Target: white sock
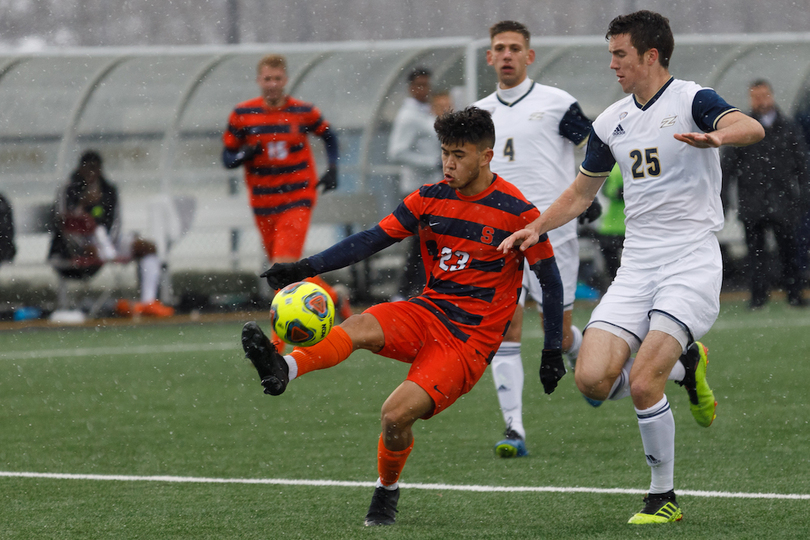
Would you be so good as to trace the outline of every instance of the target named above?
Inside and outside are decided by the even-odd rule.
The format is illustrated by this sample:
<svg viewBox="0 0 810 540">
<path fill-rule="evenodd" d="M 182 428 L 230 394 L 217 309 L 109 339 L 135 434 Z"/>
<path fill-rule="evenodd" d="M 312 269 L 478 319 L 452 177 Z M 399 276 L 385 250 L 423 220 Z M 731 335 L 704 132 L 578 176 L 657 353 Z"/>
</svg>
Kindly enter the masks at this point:
<svg viewBox="0 0 810 540">
<path fill-rule="evenodd" d="M 681 382 L 685 376 L 685 367 L 679 359 L 672 369 L 668 377 L 668 380 Z"/>
<path fill-rule="evenodd" d="M 287 355 L 283 357 L 288 365 L 288 378 L 290 382 L 297 377 L 298 373 L 298 368 L 297 363 L 293 356 Z"/>
<path fill-rule="evenodd" d="M 161 268 L 161 263 L 156 254 L 145 255 L 140 261 L 141 287 L 141 303 L 150 303 L 156 299 L 160 280 Z"/>
<path fill-rule="evenodd" d="M 645 455 L 648 464 L 651 468 L 651 483 L 649 493 L 664 493 L 674 488 L 675 422 L 666 394 L 655 406 L 643 410 L 635 409 L 637 416 Z"/>
<path fill-rule="evenodd" d="M 519 342 L 503 342 L 491 362 L 491 367 L 499 401 L 504 419 L 507 426 L 514 430 L 525 439 L 525 431 L 522 419 L 522 393 L 524 382 L 524 374 L 521 356 L 521 346 Z"/>
<path fill-rule="evenodd" d="M 113 243 L 105 227 L 103 226 L 97 226 L 94 231 L 94 244 L 97 248 L 99 257 L 104 261 L 114 260 L 117 256 L 117 252 Z"/>
<path fill-rule="evenodd" d="M 610 391 L 608 398 L 610 400 L 618 400 L 629 396 L 630 392 L 629 375 L 635 359 L 635 357 L 630 357 L 623 367 L 619 376 L 614 383 Z"/>
<path fill-rule="evenodd" d="M 566 352 L 565 352 L 569 359 L 572 365 L 575 365 L 582 342 L 583 336 L 581 330 L 572 324 L 571 328 L 573 335 L 573 339 L 572 344 Z"/>
<path fill-rule="evenodd" d="M 382 484 L 381 479 L 378 477 L 375 488 L 376 487 L 382 487 L 387 490 L 392 491 L 398 489 L 398 481 L 393 484 L 389 486 Z"/>
</svg>

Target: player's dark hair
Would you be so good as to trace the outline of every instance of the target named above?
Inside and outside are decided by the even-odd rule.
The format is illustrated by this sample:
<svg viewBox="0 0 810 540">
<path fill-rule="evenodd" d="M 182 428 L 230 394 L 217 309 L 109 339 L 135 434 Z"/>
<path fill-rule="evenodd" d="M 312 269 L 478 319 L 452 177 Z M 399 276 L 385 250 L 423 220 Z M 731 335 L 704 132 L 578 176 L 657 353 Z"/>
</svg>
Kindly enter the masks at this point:
<svg viewBox="0 0 810 540">
<path fill-rule="evenodd" d="M 93 150 L 86 150 L 81 156 L 79 160 L 79 166 L 94 164 L 100 168 L 103 162 L 101 155 L 97 151 Z"/>
<path fill-rule="evenodd" d="M 762 86 L 766 87 L 773 94 L 773 90 L 772 86 L 768 80 L 763 78 L 759 78 L 751 82 L 749 86 L 749 90 Z"/>
<path fill-rule="evenodd" d="M 433 76 L 431 70 L 425 67 L 420 66 L 414 68 L 409 74 L 407 79 L 409 83 L 413 82 L 416 78 L 424 76 L 429 77 Z"/>
<path fill-rule="evenodd" d="M 505 21 L 501 21 L 493 25 L 489 30 L 491 40 L 497 35 L 506 32 L 515 32 L 521 34 L 526 41 L 527 45 L 530 43 L 530 33 L 527 27 L 520 22 L 507 20 Z"/>
<path fill-rule="evenodd" d="M 668 68 L 674 49 L 674 38 L 667 18 L 658 13 L 646 10 L 641 10 L 630 14 L 618 16 L 611 21 L 605 37 L 608 41 L 611 37 L 623 34 L 628 34 L 632 44 L 640 55 L 654 48 L 658 50 L 661 67 Z"/>
<path fill-rule="evenodd" d="M 433 124 L 441 145 L 463 145 L 467 143 L 474 143 L 479 150 L 493 147 L 495 140 L 495 129 L 490 115 L 487 111 L 471 106 L 459 111 L 453 111 L 440 115 Z"/>
</svg>

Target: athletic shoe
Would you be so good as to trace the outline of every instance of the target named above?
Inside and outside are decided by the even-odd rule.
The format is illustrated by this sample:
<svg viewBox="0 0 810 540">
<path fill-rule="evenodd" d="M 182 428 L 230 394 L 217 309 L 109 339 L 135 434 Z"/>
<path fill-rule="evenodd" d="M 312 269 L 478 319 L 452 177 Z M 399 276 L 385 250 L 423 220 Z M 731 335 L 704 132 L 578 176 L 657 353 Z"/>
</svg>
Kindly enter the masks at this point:
<svg viewBox="0 0 810 540">
<path fill-rule="evenodd" d="M 683 518 L 683 514 L 676 501 L 674 489 L 662 494 L 647 494 L 642 501 L 646 504 L 641 511 L 630 518 L 628 524 L 659 524 L 679 521 Z"/>
<path fill-rule="evenodd" d="M 505 438 L 497 443 L 494 448 L 495 454 L 502 458 L 523 457 L 528 455 L 524 439 L 515 431 L 511 428 L 507 428 L 504 434 Z"/>
<path fill-rule="evenodd" d="M 681 357 L 686 373 L 683 380 L 679 384 L 687 390 L 689 396 L 691 413 L 699 425 L 708 428 L 716 417 L 716 408 L 717 404 L 715 397 L 706 380 L 706 373 L 708 361 L 707 349 L 701 342 L 694 342 Z"/>
<path fill-rule="evenodd" d="M 146 303 L 139 302 L 135 304 L 133 310 L 135 314 L 151 317 L 162 318 L 169 317 L 174 315 L 175 309 L 162 303 L 158 300 L 153 300 L 153 301 Z"/>
<path fill-rule="evenodd" d="M 124 299 L 119 299 L 116 303 L 116 314 L 121 317 L 131 317 L 133 313 L 133 306 L 128 300 Z"/>
<path fill-rule="evenodd" d="M 391 491 L 380 486 L 375 488 L 372 498 L 371 503 L 364 522 L 365 526 L 378 526 L 393 525 L 395 521 L 399 496 L 399 488 Z"/>
<path fill-rule="evenodd" d="M 255 321 L 250 321 L 244 325 L 241 338 L 243 348 L 246 356 L 253 364 L 259 375 L 265 394 L 276 396 L 284 392 L 289 381 L 289 368 L 285 360 L 277 351 L 273 345 Z"/>
</svg>

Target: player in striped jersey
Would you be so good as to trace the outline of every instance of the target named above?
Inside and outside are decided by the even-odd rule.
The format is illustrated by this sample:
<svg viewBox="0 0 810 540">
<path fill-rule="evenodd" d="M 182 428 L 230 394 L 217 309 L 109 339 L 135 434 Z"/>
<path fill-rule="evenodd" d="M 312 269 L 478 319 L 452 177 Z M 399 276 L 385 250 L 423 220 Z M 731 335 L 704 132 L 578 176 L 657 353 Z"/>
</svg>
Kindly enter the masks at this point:
<svg viewBox="0 0 810 540">
<path fill-rule="evenodd" d="M 226 168 L 234 168 L 244 165 L 246 186 L 255 221 L 270 263 L 297 261 L 301 257 L 310 221 L 311 210 L 316 204 L 318 186 L 325 192 L 337 188 L 338 143 L 336 136 L 318 109 L 311 104 L 289 96 L 284 92 L 287 83 L 286 58 L 278 55 L 267 55 L 257 64 L 257 81 L 262 95 L 237 105 L 230 115 L 227 128 L 223 136 L 223 162 Z M 323 138 L 328 158 L 328 169 L 318 182 L 314 160 L 308 138 L 310 134 Z M 318 277 L 316 282 L 328 291 L 344 318 L 351 314 L 347 296 L 338 297 L 336 291 Z M 280 347 L 284 343 L 274 338 Z"/>
<path fill-rule="evenodd" d="M 497 90 L 474 105 L 491 112 L 496 132 L 492 169 L 517 187 L 542 212 L 570 185 L 575 168 L 574 149 L 585 144 L 592 123 L 584 114 L 575 98 L 561 89 L 540 84 L 528 78 L 527 67 L 534 62 L 535 51 L 530 48 L 530 32 L 521 22 L 501 20 L 490 28 L 491 46 L 487 53 L 487 61 L 494 69 L 498 79 Z M 521 351 L 523 307 L 526 296 L 531 296 L 543 317 L 541 286 L 530 272 L 524 272 L 524 291 L 506 336 L 492 363 L 492 373 L 506 427 L 504 439 L 497 442 L 494 448 L 496 455 L 506 458 L 527 456 L 522 410 L 524 372 Z M 575 364 L 582 338 L 581 331 L 571 323 L 579 266 L 579 249 L 576 222 L 572 222 L 549 232 L 564 287 L 563 349 L 571 365 Z M 588 221 L 595 220 L 602 210 L 596 200 L 588 213 Z"/>
<path fill-rule="evenodd" d="M 715 418 L 716 399 L 706 380 L 707 349 L 697 341 L 710 329 L 718 314 L 722 264 L 716 233 L 723 227 L 723 214 L 720 199 L 721 175 L 718 147 L 723 145 L 744 146 L 758 142 L 765 135 L 761 124 L 725 102 L 714 90 L 671 77 L 668 67 L 675 43 L 667 18 L 646 10 L 613 19 L 607 33 L 611 63 L 622 88 L 629 96 L 611 105 L 594 121 L 585 158 L 574 182 L 535 223 L 507 238 L 500 248 L 509 252 L 517 240 L 524 250 L 545 232 L 571 221 L 589 205 L 616 162 L 620 166 L 624 182 L 626 236 L 620 269 L 587 325 L 574 377 L 579 388 L 589 398 L 601 400 L 632 396 L 647 464 L 651 467 L 651 482 L 644 508 L 629 519 L 631 524 L 667 523 L 680 520 L 683 514 L 676 501 L 674 487 L 675 423 L 665 391 L 666 380 L 675 380 L 688 390 L 691 411 L 698 424 L 707 428 Z"/>
<path fill-rule="evenodd" d="M 393 525 L 399 496 L 398 479 L 413 445 L 412 425 L 420 418 L 427 419 L 447 408 L 476 384 L 497 349 L 510 322 L 521 288 L 524 255 L 542 284 L 546 303 L 545 342 L 539 373 L 546 392 L 551 393 L 565 372 L 562 360 L 562 286 L 550 243 L 545 237 L 531 249 L 503 254 L 496 247 L 514 228 L 528 225 L 540 213 L 516 188 L 489 170 L 495 129 L 488 113 L 474 107 L 440 116 L 434 126 L 441 143 L 444 181 L 424 186 L 407 196 L 394 212 L 373 228 L 349 237 L 329 249 L 296 263 L 275 265 L 264 274 L 272 287 L 281 287 L 304 278 L 353 264 L 409 236 L 419 235 L 428 280 L 423 293 L 406 301 L 378 304 L 336 326 L 323 341 L 310 348 L 296 348 L 288 357 L 279 355 L 254 321 L 246 324 L 242 334 L 242 346 L 258 372 L 266 394 L 282 394 L 290 380 L 310 371 L 331 367 L 343 361 L 358 348 L 412 364 L 406 380 L 390 394 L 382 409 L 382 429 L 377 448 L 379 477 L 365 525 Z"/>
</svg>

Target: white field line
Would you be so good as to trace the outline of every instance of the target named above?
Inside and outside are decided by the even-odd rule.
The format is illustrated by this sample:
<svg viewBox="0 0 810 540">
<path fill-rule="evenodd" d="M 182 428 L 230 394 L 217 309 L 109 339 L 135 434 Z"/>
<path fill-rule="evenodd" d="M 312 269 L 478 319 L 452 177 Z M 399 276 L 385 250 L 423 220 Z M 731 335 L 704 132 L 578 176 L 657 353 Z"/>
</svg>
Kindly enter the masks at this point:
<svg viewBox="0 0 810 540">
<path fill-rule="evenodd" d="M 139 476 L 18 472 L 8 472 L 0 471 L 0 477 L 98 481 L 131 481 L 177 483 L 247 484 L 328 487 L 359 487 L 368 488 L 376 486 L 374 482 L 319 480 L 214 478 L 170 476 Z M 533 492 L 556 493 L 581 493 L 634 495 L 645 494 L 645 490 L 614 488 L 565 487 L 541 486 L 498 486 L 401 483 L 402 489 L 411 489 L 478 492 Z M 678 495 L 686 496 L 755 499 L 779 499 L 810 500 L 810 494 L 751 493 L 686 490 L 678 490 Z"/>
<path fill-rule="evenodd" d="M 232 342 L 208 343 L 180 343 L 165 345 L 153 345 L 106 347 L 63 349 L 54 349 L 31 351 L 11 351 L 0 354 L 0 360 L 16 360 L 46 358 L 101 356 L 128 355 L 146 355 L 168 353 L 189 353 L 209 351 L 232 351 L 241 355 L 241 347 L 239 340 L 235 338 Z"/>
</svg>

